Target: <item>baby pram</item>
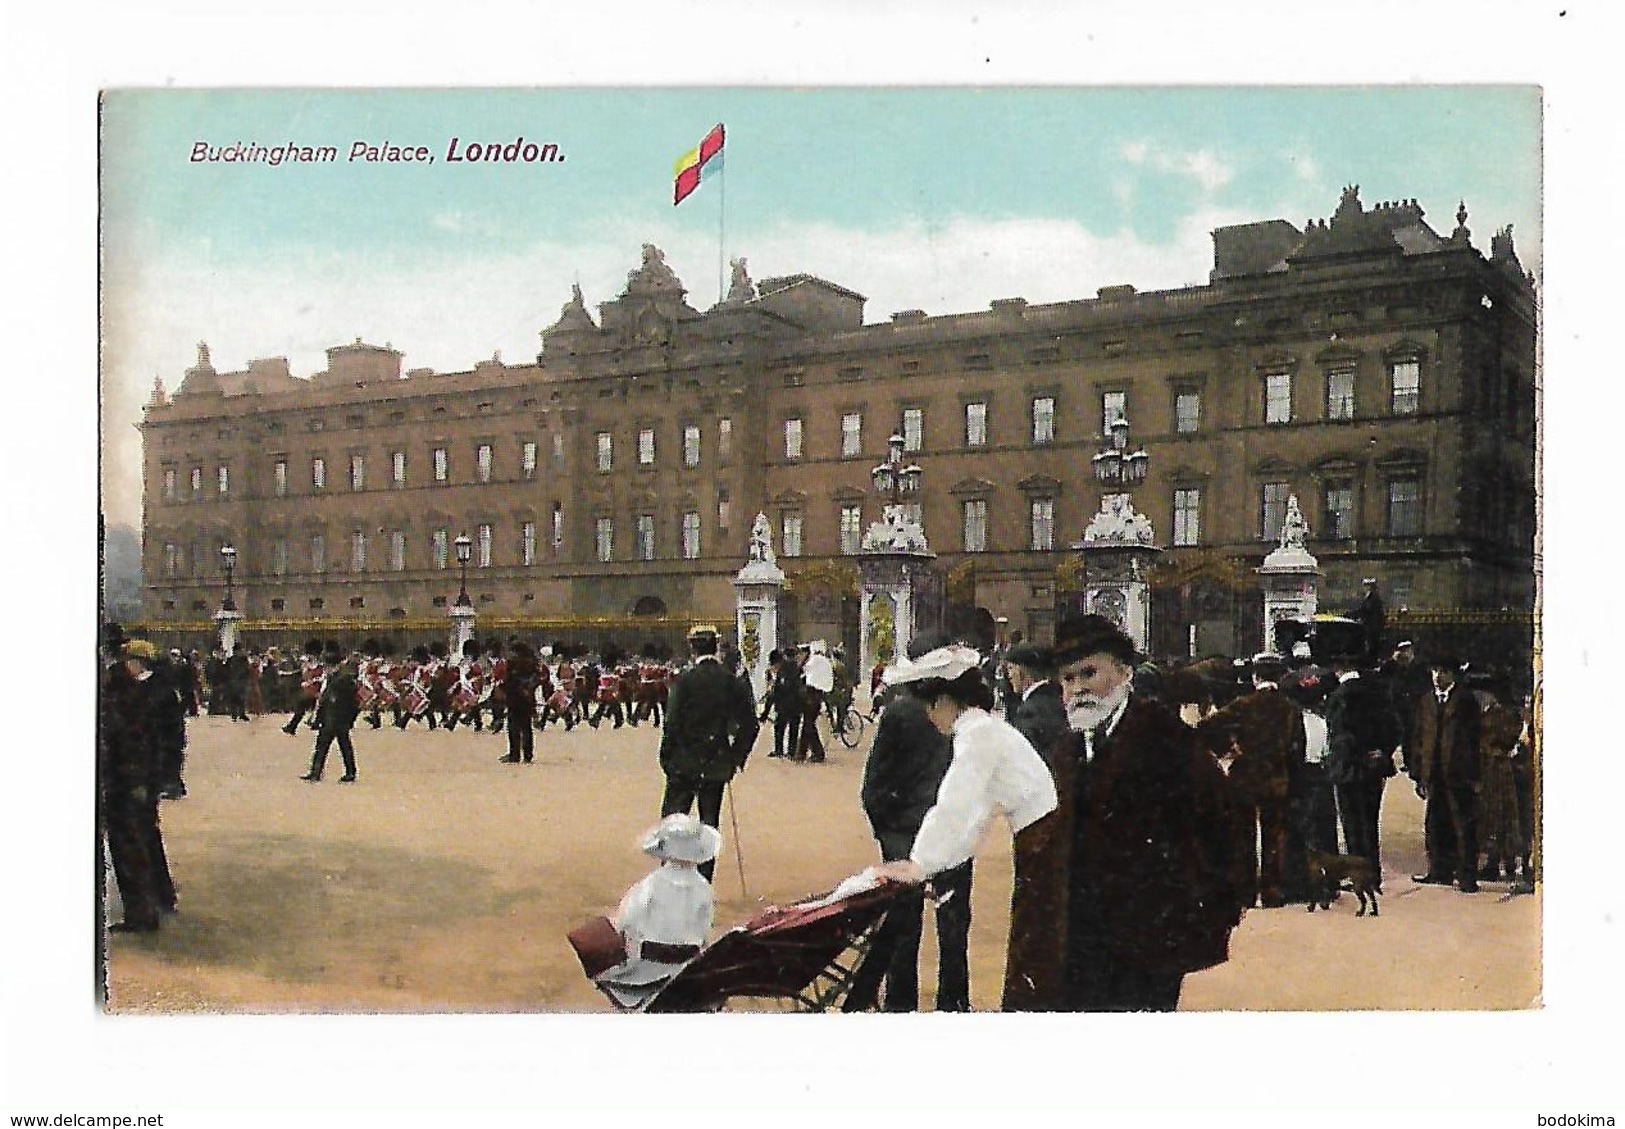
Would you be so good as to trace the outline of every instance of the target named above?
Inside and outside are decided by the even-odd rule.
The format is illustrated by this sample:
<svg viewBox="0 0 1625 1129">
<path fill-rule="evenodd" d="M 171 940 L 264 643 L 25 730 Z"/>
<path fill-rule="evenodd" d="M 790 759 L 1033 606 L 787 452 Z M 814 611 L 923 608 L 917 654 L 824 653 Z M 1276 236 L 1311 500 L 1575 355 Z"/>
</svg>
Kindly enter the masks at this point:
<svg viewBox="0 0 1625 1129">
<path fill-rule="evenodd" d="M 781 907 L 773 907 L 721 935 L 637 1008 L 629 1009 L 648 1013 L 694 1013 L 718 1011 L 728 1007 L 762 1005 L 793 1011 L 822 1012 L 843 1004 L 868 959 L 884 960 L 887 955 L 874 950 L 874 940 L 889 910 L 909 895 L 908 887 L 887 884 L 837 898 L 833 893 Z"/>
</svg>

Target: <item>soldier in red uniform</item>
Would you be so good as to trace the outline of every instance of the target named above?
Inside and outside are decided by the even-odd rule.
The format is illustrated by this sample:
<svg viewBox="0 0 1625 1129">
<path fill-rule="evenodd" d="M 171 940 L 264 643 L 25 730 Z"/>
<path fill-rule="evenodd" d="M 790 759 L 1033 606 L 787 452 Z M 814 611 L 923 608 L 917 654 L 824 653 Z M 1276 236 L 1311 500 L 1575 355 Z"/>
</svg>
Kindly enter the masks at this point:
<svg viewBox="0 0 1625 1129">
<path fill-rule="evenodd" d="M 319 640 L 313 638 L 305 643 L 300 670 L 300 695 L 297 707 L 282 730 L 289 735 L 295 735 L 300 721 L 311 715 L 313 721 L 315 708 L 320 695 L 323 671 L 321 660 L 322 646 Z"/>
<path fill-rule="evenodd" d="M 471 723 L 477 732 L 483 728 L 480 706 L 484 687 L 484 673 L 479 657 L 480 653 L 478 643 L 470 638 L 463 645 L 462 656 L 457 668 L 457 679 L 451 691 L 451 710 L 446 727 L 448 731 L 454 730 L 460 721 Z"/>
<path fill-rule="evenodd" d="M 499 734 L 502 730 L 506 713 L 506 695 L 507 661 L 503 655 L 503 644 L 498 640 L 492 640 L 488 646 L 485 668 L 486 674 L 485 704 L 489 705 L 492 719 L 491 732 Z"/>
</svg>

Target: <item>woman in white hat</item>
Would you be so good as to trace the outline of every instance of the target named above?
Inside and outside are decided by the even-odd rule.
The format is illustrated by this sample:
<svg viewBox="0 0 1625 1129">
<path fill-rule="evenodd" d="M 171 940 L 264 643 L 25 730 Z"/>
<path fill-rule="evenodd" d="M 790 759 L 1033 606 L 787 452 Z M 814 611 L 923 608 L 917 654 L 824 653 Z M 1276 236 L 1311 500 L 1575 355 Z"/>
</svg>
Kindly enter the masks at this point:
<svg viewBox="0 0 1625 1129">
<path fill-rule="evenodd" d="M 721 833 L 686 813 L 670 814 L 641 838 L 639 848 L 661 863 L 626 893 L 613 919 L 625 943 L 626 959 L 596 978 L 598 984 L 623 1007 L 635 1007 L 654 993 L 701 950 L 707 940 L 715 918 L 712 885 L 700 873 L 697 866 L 715 859 L 721 847 Z"/>
</svg>

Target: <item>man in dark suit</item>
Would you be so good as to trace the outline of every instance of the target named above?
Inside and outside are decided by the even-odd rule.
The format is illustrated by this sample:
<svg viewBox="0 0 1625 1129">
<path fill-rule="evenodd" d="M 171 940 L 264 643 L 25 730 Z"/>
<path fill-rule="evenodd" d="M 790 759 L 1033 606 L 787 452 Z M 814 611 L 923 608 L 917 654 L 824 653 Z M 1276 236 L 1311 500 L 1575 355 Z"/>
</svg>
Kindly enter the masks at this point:
<svg viewBox="0 0 1625 1129">
<path fill-rule="evenodd" d="M 329 750 L 336 739 L 346 770 L 339 782 L 354 782 L 357 777 L 357 767 L 351 737 L 351 731 L 359 715 L 356 674 L 337 645 L 331 645 L 324 651 L 323 660 L 327 673 L 317 708 L 318 730 L 310 770 L 302 779 L 313 783 L 320 782 Z"/>
<path fill-rule="evenodd" d="M 1426 800 L 1424 831 L 1429 870 L 1414 877 L 1418 883 L 1447 885 L 1457 881 L 1463 893 L 1477 891 L 1477 835 L 1476 808 L 1481 782 L 1480 728 L 1481 712 L 1476 697 L 1458 681 L 1459 663 L 1446 657 L 1430 663 L 1434 690 L 1417 701 L 1413 730 L 1415 747 L 1406 753 L 1414 772 L 1417 793 Z"/>
<path fill-rule="evenodd" d="M 1362 580 L 1363 596 L 1349 613 L 1349 617 L 1360 622 L 1364 630 L 1364 653 L 1362 657 L 1365 665 L 1376 666 L 1381 657 L 1385 626 L 1385 608 L 1378 589 L 1378 580 L 1374 577 L 1367 577 Z"/>
<path fill-rule="evenodd" d="M 1002 671 L 1008 687 L 1008 720 L 1043 755 L 1069 730 L 1059 684 L 1054 681 L 1054 657 L 1051 648 L 1019 642 L 1011 646 L 1004 657 Z"/>
<path fill-rule="evenodd" d="M 1286 673 L 1285 660 L 1277 654 L 1263 652 L 1252 659 L 1252 692 L 1237 698 L 1203 720 L 1199 727 L 1215 755 L 1233 754 L 1229 777 L 1238 816 L 1236 846 L 1238 892 L 1245 906 L 1257 900 L 1266 908 L 1279 907 L 1302 896 L 1307 857 L 1302 840 L 1292 826 L 1290 799 L 1292 781 L 1302 776 L 1305 751 L 1305 728 L 1300 708 L 1280 690 L 1280 680 Z"/>
<path fill-rule="evenodd" d="M 1387 780 L 1396 773 L 1393 755 L 1403 736 L 1382 681 L 1364 677 L 1359 669 L 1363 656 L 1345 651 L 1328 657 L 1338 682 L 1327 698 L 1326 715 L 1328 734 L 1327 772 L 1335 788 L 1347 854 L 1368 857 L 1377 869 L 1380 890 L 1380 808 Z"/>
<path fill-rule="evenodd" d="M 787 647 L 780 653 L 780 661 L 768 691 L 770 702 L 774 717 L 774 749 L 770 756 L 795 759 L 800 751 L 800 738 L 803 710 L 803 677 L 796 650 Z"/>
<path fill-rule="evenodd" d="M 881 715 L 865 766 L 860 796 L 884 862 L 908 859 L 925 814 L 932 808 L 951 758 L 949 740 L 931 723 L 920 700 L 905 694 L 897 696 Z M 871 952 L 877 955 L 859 969 L 844 1010 L 865 1010 L 872 1005 L 883 975 L 885 986 L 882 1011 L 911 1012 L 918 1009 L 918 958 L 923 925 L 924 895 L 917 892 L 909 895 L 889 912 Z M 938 980 L 936 1007 L 938 1011 L 969 1011 L 968 953 L 972 861 L 934 876 L 932 884 L 937 896 Z M 947 644 L 946 638 L 916 637 L 907 648 L 911 660 Z"/>
<path fill-rule="evenodd" d="M 107 626 L 106 647 L 111 661 L 103 669 L 100 690 L 97 752 L 101 807 L 109 854 L 124 911 L 124 919 L 109 926 L 111 932 L 154 932 L 160 928 L 160 915 L 176 909 L 176 893 L 167 862 L 159 822 L 162 746 L 172 689 L 152 674 L 159 652 L 149 640 L 128 640 L 118 625 Z"/>
<path fill-rule="evenodd" d="M 697 800 L 700 822 L 719 829 L 723 794 L 734 773 L 744 767 L 759 730 L 750 688 L 721 665 L 718 655 L 718 637 L 715 627 L 695 627 L 688 637 L 696 662 L 679 676 L 671 690 L 659 748 L 659 762 L 666 779 L 661 816 L 690 812 Z M 698 867 L 708 881 L 713 877 L 714 859 Z"/>
<path fill-rule="evenodd" d="M 1090 615 L 1066 619 L 1058 626 L 1055 659 L 1070 729 L 1045 755 L 1055 779 L 1060 807 L 1016 836 L 1015 885 L 1004 1010 L 1134 1011 L 1175 1009 L 1185 974 L 1228 960 L 1228 939 L 1241 914 L 1231 877 L 1232 818 L 1226 778 L 1191 730 L 1167 706 L 1132 695 L 1131 682 L 1136 656 L 1131 640 L 1105 617 Z"/>
</svg>

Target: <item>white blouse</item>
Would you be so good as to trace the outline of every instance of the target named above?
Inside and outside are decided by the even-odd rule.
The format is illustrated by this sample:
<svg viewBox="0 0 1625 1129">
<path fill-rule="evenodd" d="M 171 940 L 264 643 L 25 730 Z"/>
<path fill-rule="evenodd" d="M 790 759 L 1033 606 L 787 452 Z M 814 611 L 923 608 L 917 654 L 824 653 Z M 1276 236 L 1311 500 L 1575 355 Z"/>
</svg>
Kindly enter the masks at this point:
<svg viewBox="0 0 1625 1129">
<path fill-rule="evenodd" d="M 928 875 L 948 870 L 970 859 L 994 816 L 1003 813 L 1014 835 L 1056 809 L 1059 800 L 1049 768 L 1025 736 L 1007 722 L 975 707 L 960 714 L 952 729 L 952 760 L 941 784 L 935 805 L 925 816 L 910 856 Z"/>
</svg>

